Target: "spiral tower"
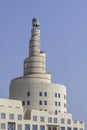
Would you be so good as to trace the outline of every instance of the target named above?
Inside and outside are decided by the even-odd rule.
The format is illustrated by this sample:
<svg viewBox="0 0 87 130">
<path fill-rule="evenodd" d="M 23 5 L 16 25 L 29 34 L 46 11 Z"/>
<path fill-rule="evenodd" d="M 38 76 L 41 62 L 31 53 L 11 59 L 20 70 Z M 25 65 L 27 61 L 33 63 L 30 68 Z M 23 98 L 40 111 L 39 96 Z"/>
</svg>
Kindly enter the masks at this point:
<svg viewBox="0 0 87 130">
<path fill-rule="evenodd" d="M 32 22 L 31 37 L 29 43 L 29 57 L 24 60 L 24 76 L 26 76 L 32 79 L 32 77 L 34 81 L 34 78 L 36 82 L 37 81 L 50 82 L 51 78 L 51 75 L 47 73 L 46 72 L 46 56 L 45 52 L 41 51 L 40 50 L 40 24 L 38 18 L 34 18 L 33 17 Z"/>
</svg>

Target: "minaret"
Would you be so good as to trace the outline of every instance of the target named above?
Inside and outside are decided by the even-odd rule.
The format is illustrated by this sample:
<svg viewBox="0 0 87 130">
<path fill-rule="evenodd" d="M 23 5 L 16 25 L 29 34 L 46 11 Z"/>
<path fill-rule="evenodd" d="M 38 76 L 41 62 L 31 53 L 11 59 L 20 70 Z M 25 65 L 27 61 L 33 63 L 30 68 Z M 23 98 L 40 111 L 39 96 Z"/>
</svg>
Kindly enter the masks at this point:
<svg viewBox="0 0 87 130">
<path fill-rule="evenodd" d="M 27 76 L 31 78 L 35 78 L 36 79 L 37 77 L 37 81 L 41 81 L 41 80 L 45 82 L 49 81 L 50 83 L 51 78 L 50 74 L 46 74 L 46 69 L 45 54 L 46 56 L 45 52 L 41 51 L 40 50 L 40 24 L 38 18 L 34 18 L 33 17 L 32 22 L 31 37 L 29 43 L 29 57 L 24 60 L 24 76 Z"/>
<path fill-rule="evenodd" d="M 26 110 L 30 110 L 34 109 L 38 110 L 49 111 L 49 112 L 57 114 L 58 113 L 65 113 L 67 112 L 67 108 L 66 106 L 67 102 L 66 97 L 66 88 L 64 85 L 56 84 L 52 83 L 51 80 L 51 74 L 47 73 L 46 70 L 46 64 L 45 59 L 46 57 L 45 52 L 41 51 L 40 50 L 40 24 L 38 18 L 33 18 L 32 21 L 31 37 L 29 43 L 29 55 L 24 61 L 24 75 L 11 80 L 10 87 L 9 98 L 12 99 L 21 100 L 23 105 Z"/>
</svg>

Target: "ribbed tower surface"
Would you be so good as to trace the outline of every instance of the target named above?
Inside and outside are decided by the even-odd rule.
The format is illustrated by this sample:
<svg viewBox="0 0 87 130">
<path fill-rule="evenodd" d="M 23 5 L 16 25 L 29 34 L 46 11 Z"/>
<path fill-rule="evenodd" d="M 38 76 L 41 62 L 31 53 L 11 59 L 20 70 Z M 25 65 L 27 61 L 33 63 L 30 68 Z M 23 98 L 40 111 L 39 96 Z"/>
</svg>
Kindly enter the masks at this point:
<svg viewBox="0 0 87 130">
<path fill-rule="evenodd" d="M 46 56 L 45 52 L 41 51 L 40 48 L 40 24 L 38 18 L 33 18 L 32 21 L 31 37 L 30 39 L 29 46 L 29 57 L 24 60 L 24 76 L 30 78 L 30 80 L 36 81 L 39 82 L 43 81 L 44 82 L 50 82 L 51 78 L 51 75 L 46 73 L 46 64 L 45 60 L 46 62 L 45 58 L 46 60 L 45 54 Z"/>
</svg>

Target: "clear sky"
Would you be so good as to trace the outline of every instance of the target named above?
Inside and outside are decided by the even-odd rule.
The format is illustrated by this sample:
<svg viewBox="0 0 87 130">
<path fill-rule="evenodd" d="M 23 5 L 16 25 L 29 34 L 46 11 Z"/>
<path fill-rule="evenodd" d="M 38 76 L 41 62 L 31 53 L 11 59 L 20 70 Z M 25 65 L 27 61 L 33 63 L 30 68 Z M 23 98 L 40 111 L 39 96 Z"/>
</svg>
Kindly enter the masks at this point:
<svg viewBox="0 0 87 130">
<path fill-rule="evenodd" d="M 28 45 L 31 32 L 31 22 L 32 18 L 36 16 L 39 18 L 41 31 L 41 50 L 46 51 L 47 59 L 46 57 L 47 63 L 47 71 L 52 73 L 52 82 L 63 84 L 67 87 L 68 112 L 72 113 L 73 115 L 73 119 L 76 120 L 83 120 L 87 123 L 87 66 L 87 0 L 36 0 L 0 0 L 0 97 L 4 98 L 8 98 L 9 96 L 9 88 L 10 80 L 16 77 L 23 75 L 23 63 L 24 59 L 28 56 Z M 86 127 L 87 129 L 87 124 Z"/>
</svg>

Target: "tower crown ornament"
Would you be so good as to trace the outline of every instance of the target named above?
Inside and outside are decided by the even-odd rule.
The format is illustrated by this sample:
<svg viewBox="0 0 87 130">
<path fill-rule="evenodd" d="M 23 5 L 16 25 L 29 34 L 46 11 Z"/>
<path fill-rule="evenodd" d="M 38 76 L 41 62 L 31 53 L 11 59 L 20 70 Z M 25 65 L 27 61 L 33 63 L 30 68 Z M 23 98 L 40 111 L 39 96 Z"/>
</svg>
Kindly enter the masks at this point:
<svg viewBox="0 0 87 130">
<path fill-rule="evenodd" d="M 37 19 L 36 17 L 32 19 L 32 25 L 34 28 L 38 28 L 39 26 L 39 22 L 38 17 Z"/>
</svg>

